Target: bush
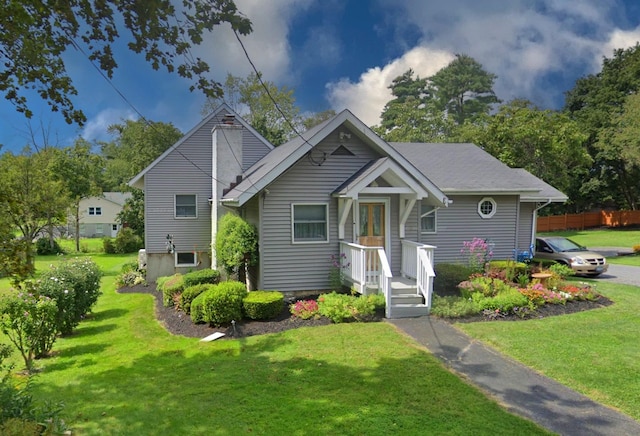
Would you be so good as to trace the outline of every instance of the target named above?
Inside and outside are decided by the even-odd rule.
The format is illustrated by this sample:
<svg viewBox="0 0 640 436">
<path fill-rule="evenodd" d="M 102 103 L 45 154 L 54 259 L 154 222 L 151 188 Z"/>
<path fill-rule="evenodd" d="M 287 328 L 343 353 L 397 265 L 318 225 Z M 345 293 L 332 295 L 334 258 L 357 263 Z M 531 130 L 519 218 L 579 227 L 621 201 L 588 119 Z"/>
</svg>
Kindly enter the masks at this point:
<svg viewBox="0 0 640 436">
<path fill-rule="evenodd" d="M 50 297 L 55 301 L 58 308 L 57 323 L 58 332 L 62 334 L 69 334 L 90 311 L 100 295 L 100 281 L 102 274 L 98 266 L 89 258 L 77 258 L 70 260 L 66 260 L 42 274 L 42 279 L 37 282 L 36 286 L 39 294 Z"/>
<path fill-rule="evenodd" d="M 183 274 L 177 273 L 171 276 L 163 277 L 158 278 L 156 282 L 157 286 L 157 290 L 161 292 L 163 296 L 163 305 L 166 307 L 170 307 L 174 305 L 174 298 L 183 291 L 184 287 L 184 283 Z"/>
<path fill-rule="evenodd" d="M 115 239 L 115 243 L 114 243 L 116 252 L 124 254 L 136 252 L 143 247 L 143 243 L 141 238 L 130 228 L 124 228 L 120 229 Z"/>
<path fill-rule="evenodd" d="M 480 312 L 481 310 L 477 303 L 472 300 L 466 299 L 460 297 L 450 296 L 442 297 L 435 295 L 433 298 L 430 313 L 435 316 L 447 318 L 456 318 L 474 315 Z"/>
<path fill-rule="evenodd" d="M 380 298 L 374 295 L 364 296 L 358 296 L 343 294 L 339 294 L 335 292 L 330 293 L 321 295 L 318 300 L 319 313 L 328 318 L 334 323 L 338 323 L 355 320 L 356 321 L 366 321 L 374 316 Z"/>
<path fill-rule="evenodd" d="M 179 302 L 179 308 L 187 314 L 190 314 L 191 309 L 191 305 L 194 299 L 204 292 L 211 288 L 212 286 L 211 284 L 203 283 L 190 286 L 185 288 L 180 295 Z"/>
<path fill-rule="evenodd" d="M 204 269 L 200 270 L 194 271 L 188 273 L 184 275 L 184 287 L 187 288 L 195 285 L 202 284 L 215 284 L 219 283 L 220 279 L 220 275 L 219 271 L 211 269 Z"/>
<path fill-rule="evenodd" d="M 191 308 L 191 317 L 194 322 L 206 322 L 212 325 L 217 326 L 227 324 L 233 320 L 242 320 L 243 300 L 247 295 L 245 284 L 235 281 L 227 281 L 213 286 L 209 289 L 198 296 L 192 301 Z"/>
<path fill-rule="evenodd" d="M 33 360 L 37 357 L 41 357 L 47 354 L 52 348 L 58 332 L 57 323 L 58 308 L 54 300 L 46 296 L 37 296 L 32 293 L 21 292 L 4 295 L 0 301 L 0 329 L 18 349 L 24 361 L 26 368 L 30 373 L 33 369 Z"/>
<path fill-rule="evenodd" d="M 479 306 L 481 310 L 499 311 L 503 313 L 510 313 L 514 308 L 521 307 L 527 307 L 534 308 L 527 297 L 514 288 L 508 290 L 504 290 L 492 297 L 484 297 L 481 293 L 477 293 L 472 296 L 472 300 Z"/>
<path fill-rule="evenodd" d="M 458 285 L 469 278 L 473 271 L 472 269 L 464 265 L 458 264 L 450 264 L 443 263 L 435 265 L 435 271 L 436 275 L 433 286 L 435 295 L 442 296 L 460 296 Z"/>
<path fill-rule="evenodd" d="M 243 306 L 244 312 L 249 319 L 260 320 L 272 319 L 280 315 L 284 307 L 284 297 L 282 293 L 277 291 L 252 291 L 243 299 Z"/>
<path fill-rule="evenodd" d="M 146 287 L 146 269 L 141 269 L 138 267 L 138 263 L 134 261 L 123 264 L 121 270 L 121 274 L 116 277 L 115 283 L 117 288 L 130 287 L 140 284 L 144 284 Z"/>
<path fill-rule="evenodd" d="M 103 251 L 107 254 L 114 254 L 116 253 L 116 249 L 113 238 L 109 237 L 105 237 L 102 239 L 103 247 Z"/>
<path fill-rule="evenodd" d="M 53 245 L 51 245 L 51 241 L 46 237 L 42 237 L 37 239 L 36 246 L 36 253 L 39 255 L 55 255 L 64 253 L 64 250 L 60 246 L 56 239 L 53 240 Z"/>
<path fill-rule="evenodd" d="M 0 343 L 0 401 L 0 434 L 9 436 L 14 435 L 66 434 L 67 427 L 60 417 L 62 409 L 62 404 L 48 404 L 40 409 L 34 405 L 31 389 L 31 377 L 27 378 L 26 383 L 21 388 L 16 382 L 17 378 L 12 375 L 13 366 L 7 365 L 3 362 L 11 356 L 11 347 Z"/>
<path fill-rule="evenodd" d="M 303 319 L 320 318 L 317 300 L 310 300 L 299 300 L 289 306 L 289 310 L 291 314 L 295 317 Z"/>
</svg>

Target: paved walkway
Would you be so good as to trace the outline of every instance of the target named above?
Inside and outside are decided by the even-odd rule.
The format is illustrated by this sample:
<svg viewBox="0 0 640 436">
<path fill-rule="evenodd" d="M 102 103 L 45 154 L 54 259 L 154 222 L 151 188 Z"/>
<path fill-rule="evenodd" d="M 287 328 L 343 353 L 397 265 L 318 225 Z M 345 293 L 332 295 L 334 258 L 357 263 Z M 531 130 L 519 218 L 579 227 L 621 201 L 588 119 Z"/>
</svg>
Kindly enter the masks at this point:
<svg viewBox="0 0 640 436">
<path fill-rule="evenodd" d="M 447 322 L 426 316 L 426 317 L 387 320 L 428 349 L 448 367 L 460 374 L 491 395 L 508 410 L 533 421 L 545 428 L 562 435 L 640 435 L 640 423 L 612 409 L 599 404 L 580 394 L 485 346 L 478 341 L 473 340 Z"/>
<path fill-rule="evenodd" d="M 445 321 L 428 317 L 387 320 L 428 349 L 448 367 L 462 375 L 495 398 L 509 410 L 529 419 L 554 432 L 564 435 L 640 435 L 640 423 L 608 407 L 601 405 L 555 381 L 538 373 L 471 338 Z M 640 268 L 621 265 L 610 264 L 609 271 L 597 279 L 640 286 Z M 616 255 L 621 250 L 614 248 L 601 248 L 601 252 L 608 257 Z"/>
</svg>

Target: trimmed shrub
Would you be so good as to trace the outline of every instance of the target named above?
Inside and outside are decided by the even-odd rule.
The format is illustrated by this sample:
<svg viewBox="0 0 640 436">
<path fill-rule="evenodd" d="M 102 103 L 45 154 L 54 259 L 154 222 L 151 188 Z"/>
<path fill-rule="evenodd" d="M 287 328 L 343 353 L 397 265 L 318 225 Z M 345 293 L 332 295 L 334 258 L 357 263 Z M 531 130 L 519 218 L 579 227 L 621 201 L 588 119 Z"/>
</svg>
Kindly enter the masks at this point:
<svg viewBox="0 0 640 436">
<path fill-rule="evenodd" d="M 243 300 L 247 295 L 245 284 L 235 281 L 227 281 L 213 286 L 209 289 L 202 293 L 193 300 L 191 306 L 191 317 L 194 322 L 206 322 L 212 325 L 217 326 L 230 323 L 233 320 L 242 320 Z"/>
<path fill-rule="evenodd" d="M 205 295 L 209 292 L 211 292 L 211 286 L 209 288 L 195 297 L 192 301 L 190 305 L 190 312 L 189 310 L 190 317 L 193 323 L 197 324 L 205 322 L 204 317 L 204 313 Z"/>
<path fill-rule="evenodd" d="M 62 334 L 69 334 L 92 308 L 101 294 L 100 285 L 102 274 L 97 264 L 88 258 L 78 258 L 70 260 L 66 260 L 42 274 L 42 279 L 35 284 L 39 294 L 49 297 L 56 301 L 58 309 L 57 323 L 58 331 Z"/>
<path fill-rule="evenodd" d="M 174 297 L 181 293 L 184 288 L 184 283 L 183 274 L 177 273 L 171 276 L 158 278 L 156 282 L 157 286 L 157 290 L 161 292 L 163 296 L 163 305 L 166 307 L 170 307 L 174 305 Z"/>
<path fill-rule="evenodd" d="M 136 252 L 143 247 L 143 243 L 141 238 L 130 228 L 125 227 L 120 230 L 117 235 L 114 243 L 116 252 L 124 254 Z"/>
<path fill-rule="evenodd" d="M 277 291 L 252 291 L 243 299 L 243 306 L 244 312 L 248 318 L 255 320 L 261 320 L 272 319 L 280 315 L 284 307 L 284 297 L 282 293 Z"/>
<path fill-rule="evenodd" d="M 200 270 L 194 271 L 188 273 L 184 275 L 184 287 L 187 288 L 195 285 L 202 284 L 215 284 L 219 283 L 220 279 L 220 275 L 219 271 L 211 269 L 204 269 Z"/>
<path fill-rule="evenodd" d="M 460 296 L 458 285 L 469 278 L 469 277 L 474 271 L 466 265 L 458 264 L 453 264 L 441 263 L 435 265 L 435 270 L 436 276 L 434 280 L 434 294 L 440 296 Z"/>
<path fill-rule="evenodd" d="M 50 239 L 46 237 L 42 237 L 37 239 L 36 246 L 36 251 L 38 255 L 55 255 L 64 253 L 63 249 L 60 246 L 58 242 L 54 238 L 52 246 Z"/>
<path fill-rule="evenodd" d="M 109 237 L 105 237 L 102 239 L 103 247 L 103 251 L 107 254 L 114 254 L 116 253 L 116 249 L 113 238 Z"/>
<path fill-rule="evenodd" d="M 180 295 L 179 300 L 179 308 L 187 314 L 190 314 L 191 309 L 191 305 L 194 299 L 204 292 L 211 288 L 213 286 L 207 283 L 203 283 L 190 286 L 185 288 Z"/>
</svg>

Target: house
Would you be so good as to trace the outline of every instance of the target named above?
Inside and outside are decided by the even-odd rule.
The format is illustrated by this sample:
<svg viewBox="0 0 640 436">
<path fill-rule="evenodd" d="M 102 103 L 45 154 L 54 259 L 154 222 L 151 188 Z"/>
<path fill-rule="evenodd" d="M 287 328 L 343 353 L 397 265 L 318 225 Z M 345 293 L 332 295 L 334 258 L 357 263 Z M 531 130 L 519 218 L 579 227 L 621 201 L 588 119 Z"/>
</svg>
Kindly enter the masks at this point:
<svg viewBox="0 0 640 436">
<path fill-rule="evenodd" d="M 104 192 L 99 196 L 93 196 L 81 199 L 79 204 L 80 218 L 80 237 L 105 237 L 103 236 L 115 237 L 121 226 L 117 220 L 117 215 L 121 211 L 126 200 L 131 197 L 131 193 L 125 192 Z M 68 233 L 72 236 L 75 232 L 75 217 L 70 217 L 68 223 Z"/>
<path fill-rule="evenodd" d="M 412 316 L 429 312 L 434 263 L 459 261 L 463 242 L 480 236 L 491 243 L 496 258 L 511 258 L 516 250 L 529 247 L 533 240 L 537 210 L 552 202 L 564 202 L 567 196 L 523 170 L 510 168 L 472 144 L 391 144 L 381 139 L 347 109 L 276 149 L 225 104 L 212 113 L 129 183 L 145 191 L 145 244 L 148 280 L 180 271 L 215 266 L 215 253 L 210 250 L 221 214 L 235 212 L 257 227 L 259 238 L 259 263 L 256 273 L 257 288 L 290 292 L 328 289 L 332 255 L 344 256 L 344 279 L 360 293 L 383 292 L 387 297 L 387 317 Z"/>
</svg>

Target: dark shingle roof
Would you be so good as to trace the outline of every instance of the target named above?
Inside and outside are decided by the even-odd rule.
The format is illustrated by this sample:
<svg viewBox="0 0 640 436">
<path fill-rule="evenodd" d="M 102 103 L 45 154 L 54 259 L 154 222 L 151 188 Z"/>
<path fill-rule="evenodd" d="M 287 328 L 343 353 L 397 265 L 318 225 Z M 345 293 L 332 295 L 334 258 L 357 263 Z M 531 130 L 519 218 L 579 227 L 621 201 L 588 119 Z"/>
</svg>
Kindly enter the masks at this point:
<svg viewBox="0 0 640 436">
<path fill-rule="evenodd" d="M 555 201 L 566 201 L 566 196 L 557 190 L 523 169 L 517 169 L 511 168 L 474 144 L 468 143 L 392 143 L 390 144 L 447 194 L 460 193 L 520 193 L 523 198 L 538 199 L 555 199 Z"/>
</svg>

